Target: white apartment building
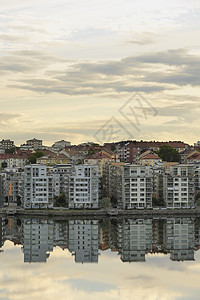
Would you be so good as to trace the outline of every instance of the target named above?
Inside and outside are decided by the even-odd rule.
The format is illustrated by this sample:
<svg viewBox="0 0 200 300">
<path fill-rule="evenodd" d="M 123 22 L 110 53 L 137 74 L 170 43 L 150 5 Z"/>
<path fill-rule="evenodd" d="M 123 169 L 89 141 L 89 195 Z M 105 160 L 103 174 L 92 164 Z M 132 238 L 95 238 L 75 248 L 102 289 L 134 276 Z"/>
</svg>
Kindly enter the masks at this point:
<svg viewBox="0 0 200 300">
<path fill-rule="evenodd" d="M 45 165 L 33 164 L 34 165 L 29 165 L 25 166 L 24 173 L 24 208 L 51 208 L 53 207 L 52 186 L 52 180 L 50 176 L 47 176 L 47 168 Z"/>
<path fill-rule="evenodd" d="M 139 165 L 134 165 L 128 164 L 123 166 L 122 171 L 122 205 L 124 209 L 130 209 L 137 208 L 141 209 L 146 208 L 151 208 L 152 206 L 152 193 L 153 177 L 151 173 L 151 168 Z"/>
<path fill-rule="evenodd" d="M 195 198 L 194 191 L 194 166 L 190 165 L 186 165 L 180 164 L 181 165 L 171 166 L 168 174 L 166 174 L 165 173 L 163 187 L 164 185 L 164 200 L 168 208 L 190 208 L 195 206 L 194 202 Z"/>
<path fill-rule="evenodd" d="M 75 175 L 69 177 L 69 208 L 98 208 L 99 200 L 99 185 L 98 166 L 90 165 L 79 165 L 75 166 Z"/>
</svg>

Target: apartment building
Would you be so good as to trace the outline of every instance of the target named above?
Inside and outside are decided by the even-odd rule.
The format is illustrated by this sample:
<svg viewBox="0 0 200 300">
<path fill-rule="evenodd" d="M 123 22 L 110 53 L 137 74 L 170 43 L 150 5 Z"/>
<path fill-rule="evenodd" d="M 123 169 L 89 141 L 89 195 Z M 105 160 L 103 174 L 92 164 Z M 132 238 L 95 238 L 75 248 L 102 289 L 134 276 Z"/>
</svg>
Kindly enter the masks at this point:
<svg viewBox="0 0 200 300">
<path fill-rule="evenodd" d="M 165 203 L 168 208 L 190 208 L 195 206 L 194 199 L 195 201 L 194 194 L 195 196 L 194 189 L 194 166 L 192 165 L 177 165 L 175 166 L 171 166 L 168 173 L 165 173 L 164 178 L 163 189 L 164 187 L 164 199 Z"/>
<path fill-rule="evenodd" d="M 98 173 L 99 171 L 98 166 L 86 165 L 79 165 L 75 166 L 75 174 L 69 177 L 69 208 L 98 208 L 99 204 L 99 177 Z"/>
<path fill-rule="evenodd" d="M 5 150 L 11 149 L 11 148 L 15 147 L 14 143 L 15 142 L 10 140 L 10 139 L 2 139 L 0 142 L 1 147 Z"/>
<path fill-rule="evenodd" d="M 146 208 L 151 208 L 152 206 L 152 187 L 153 177 L 151 172 L 151 168 L 148 168 L 144 166 L 127 164 L 123 166 L 122 171 L 122 205 L 124 209 L 130 209 L 137 208 L 141 209 Z"/>
<path fill-rule="evenodd" d="M 27 140 L 26 143 L 27 145 L 33 147 L 35 151 L 36 151 L 42 148 L 42 140 L 41 140 L 34 138 L 33 139 Z"/>
<path fill-rule="evenodd" d="M 50 176 L 47 176 L 47 167 L 43 165 L 33 164 L 34 165 L 29 165 L 25 166 L 24 173 L 24 195 L 23 200 L 24 208 L 52 208 L 53 206 L 52 184 L 52 180 Z"/>
</svg>

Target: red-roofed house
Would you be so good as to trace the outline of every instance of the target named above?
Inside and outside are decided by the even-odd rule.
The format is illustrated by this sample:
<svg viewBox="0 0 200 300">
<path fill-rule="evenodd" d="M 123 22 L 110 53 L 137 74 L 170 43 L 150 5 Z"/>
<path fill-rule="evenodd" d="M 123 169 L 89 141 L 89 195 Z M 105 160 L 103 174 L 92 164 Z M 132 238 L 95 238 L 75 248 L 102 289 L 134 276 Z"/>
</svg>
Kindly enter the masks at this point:
<svg viewBox="0 0 200 300">
<path fill-rule="evenodd" d="M 162 159 L 157 155 L 153 153 L 148 153 L 148 154 L 140 158 L 139 162 L 141 165 L 150 166 L 154 166 L 156 163 L 161 162 L 162 162 Z"/>
</svg>

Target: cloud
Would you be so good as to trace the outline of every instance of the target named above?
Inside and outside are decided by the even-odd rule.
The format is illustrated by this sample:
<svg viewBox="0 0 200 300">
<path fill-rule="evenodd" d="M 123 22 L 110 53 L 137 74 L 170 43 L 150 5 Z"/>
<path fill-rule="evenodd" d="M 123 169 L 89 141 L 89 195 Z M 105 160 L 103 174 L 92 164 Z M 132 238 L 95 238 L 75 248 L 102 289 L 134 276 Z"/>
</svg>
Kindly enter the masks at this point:
<svg viewBox="0 0 200 300">
<path fill-rule="evenodd" d="M 177 89 L 182 86 L 199 86 L 200 69 L 199 65 L 200 61 L 200 56 L 190 54 L 184 49 L 170 50 L 164 52 L 152 53 L 129 57 L 116 61 L 108 61 L 86 62 L 76 63 L 63 60 L 41 51 L 23 51 L 13 52 L 13 56 L 8 56 L 0 59 L 0 70 L 14 71 L 28 73 L 37 70 L 43 70 L 43 76 L 40 75 L 27 78 L 22 78 L 8 85 L 10 87 L 34 91 L 40 93 L 53 93 L 71 95 L 100 95 L 139 92 L 150 93 L 158 93 L 166 90 Z M 62 67 L 58 71 L 51 66 L 56 63 L 62 63 Z"/>
</svg>

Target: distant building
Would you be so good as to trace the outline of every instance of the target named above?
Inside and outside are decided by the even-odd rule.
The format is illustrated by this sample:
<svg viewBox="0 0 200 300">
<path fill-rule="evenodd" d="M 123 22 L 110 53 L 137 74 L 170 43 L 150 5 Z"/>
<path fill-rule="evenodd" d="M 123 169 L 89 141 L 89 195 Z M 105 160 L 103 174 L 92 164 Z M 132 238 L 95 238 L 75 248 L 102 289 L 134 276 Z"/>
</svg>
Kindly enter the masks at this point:
<svg viewBox="0 0 200 300">
<path fill-rule="evenodd" d="M 55 142 L 52 146 L 52 148 L 56 150 L 60 150 L 66 147 L 67 146 L 71 146 L 71 142 L 63 140 L 62 140 Z"/>
<path fill-rule="evenodd" d="M 149 166 L 153 166 L 158 163 L 161 163 L 162 161 L 162 159 L 157 155 L 153 153 L 150 153 L 144 156 L 139 159 L 139 163 L 142 165 Z"/>
<path fill-rule="evenodd" d="M 33 147 L 35 151 L 36 151 L 42 148 L 42 140 L 41 140 L 34 138 L 33 139 L 27 140 L 26 143 L 27 145 Z"/>
<path fill-rule="evenodd" d="M 0 142 L 0 144 L 4 150 L 7 150 L 15 147 L 14 142 L 14 141 L 9 140 L 11 139 L 5 139 L 7 140 L 2 139 Z"/>
<path fill-rule="evenodd" d="M 82 165 L 79 165 L 75 166 L 75 174 L 69 178 L 69 208 L 98 208 L 99 206 L 99 183 L 98 166 Z"/>
<path fill-rule="evenodd" d="M 33 164 L 34 165 L 29 165 L 25 166 L 24 173 L 24 198 L 23 200 L 24 204 L 24 208 L 52 208 L 53 206 L 52 184 L 52 180 L 50 176 L 47 176 L 47 167 L 43 165 Z"/>
</svg>

